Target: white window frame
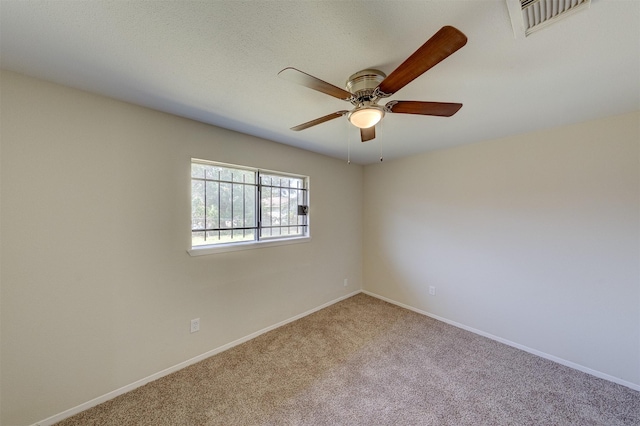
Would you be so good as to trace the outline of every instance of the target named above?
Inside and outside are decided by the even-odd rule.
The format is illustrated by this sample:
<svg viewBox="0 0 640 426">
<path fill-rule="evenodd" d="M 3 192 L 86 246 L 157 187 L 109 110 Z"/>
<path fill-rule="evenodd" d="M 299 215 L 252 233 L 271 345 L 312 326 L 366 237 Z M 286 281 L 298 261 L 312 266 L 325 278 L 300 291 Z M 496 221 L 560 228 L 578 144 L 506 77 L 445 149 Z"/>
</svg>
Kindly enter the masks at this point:
<svg viewBox="0 0 640 426">
<path fill-rule="evenodd" d="M 306 231 L 303 235 L 289 236 L 272 236 L 260 237 L 261 232 L 268 227 L 261 223 L 262 216 L 261 205 L 261 195 L 262 187 L 268 187 L 261 182 L 261 175 L 273 175 L 283 177 L 290 177 L 300 179 L 304 181 L 305 205 L 309 206 L 309 177 L 307 176 L 283 172 L 205 160 L 196 158 L 191 158 L 190 167 L 194 164 L 200 164 L 209 165 L 238 170 L 250 171 L 255 173 L 256 179 L 256 204 L 254 214 L 257 216 L 255 230 L 255 240 L 233 242 L 229 243 L 216 243 L 209 245 L 193 245 L 193 235 L 191 238 L 191 247 L 187 252 L 192 256 L 198 256 L 219 253 L 243 250 L 309 242 L 311 239 L 309 213 L 305 215 L 305 222 L 302 226 Z M 192 222 L 190 233 L 199 231 L 194 231 Z M 196 178 L 191 177 L 189 181 L 193 182 Z M 193 199 L 193 192 L 191 192 L 191 199 Z M 191 214 L 193 220 L 193 211 Z"/>
</svg>

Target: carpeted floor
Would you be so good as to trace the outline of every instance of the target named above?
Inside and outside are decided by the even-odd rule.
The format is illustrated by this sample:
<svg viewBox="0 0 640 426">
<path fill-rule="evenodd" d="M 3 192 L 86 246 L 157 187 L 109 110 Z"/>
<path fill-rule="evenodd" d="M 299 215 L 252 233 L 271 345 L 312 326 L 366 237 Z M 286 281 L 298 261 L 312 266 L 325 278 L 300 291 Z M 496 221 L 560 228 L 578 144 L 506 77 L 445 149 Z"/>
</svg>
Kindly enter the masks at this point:
<svg viewBox="0 0 640 426">
<path fill-rule="evenodd" d="M 365 295 L 360 294 L 322 310 L 67 419 L 57 425 L 456 425 L 581 425 L 640 425 L 640 393 L 569 368 Z"/>
</svg>

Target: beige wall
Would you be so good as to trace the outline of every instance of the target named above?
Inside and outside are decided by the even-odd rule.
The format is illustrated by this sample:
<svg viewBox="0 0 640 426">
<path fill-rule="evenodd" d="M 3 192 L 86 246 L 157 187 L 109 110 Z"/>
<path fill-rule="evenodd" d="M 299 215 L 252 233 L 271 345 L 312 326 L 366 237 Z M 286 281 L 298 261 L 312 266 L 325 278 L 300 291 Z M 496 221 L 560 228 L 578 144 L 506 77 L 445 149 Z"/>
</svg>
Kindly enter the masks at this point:
<svg viewBox="0 0 640 426">
<path fill-rule="evenodd" d="M 430 153 L 365 168 L 364 231 L 364 289 L 476 330 L 640 386 L 640 172 L 639 168 L 640 116 L 637 112 L 566 127 Z M 436 296 L 428 295 L 428 286 L 436 286 Z"/>
<path fill-rule="evenodd" d="M 1 79 L 1 299 L 2 425 L 31 424 L 335 299 L 361 288 L 362 167 L 327 157 L 3 71 Z M 213 160 L 309 175 L 311 184 L 311 206 L 312 242 L 196 257 L 186 254 L 190 244 L 190 157 Z M 189 320 L 200 317 L 201 332 L 189 334 Z M 344 278 L 349 278 L 349 287 L 343 287 Z"/>
<path fill-rule="evenodd" d="M 362 288 L 441 317 L 634 384 L 640 384 L 640 112 L 562 128 L 431 153 L 363 168 L 297 149 L 3 71 L 0 80 L 0 228 L 1 424 L 31 424 Z M 312 242 L 198 257 L 189 257 L 189 159 L 195 157 L 311 175 Z M 201 317 L 201 332 L 189 334 L 189 319 Z M 430 284 L 438 289 L 436 297 L 427 295 Z"/>
</svg>

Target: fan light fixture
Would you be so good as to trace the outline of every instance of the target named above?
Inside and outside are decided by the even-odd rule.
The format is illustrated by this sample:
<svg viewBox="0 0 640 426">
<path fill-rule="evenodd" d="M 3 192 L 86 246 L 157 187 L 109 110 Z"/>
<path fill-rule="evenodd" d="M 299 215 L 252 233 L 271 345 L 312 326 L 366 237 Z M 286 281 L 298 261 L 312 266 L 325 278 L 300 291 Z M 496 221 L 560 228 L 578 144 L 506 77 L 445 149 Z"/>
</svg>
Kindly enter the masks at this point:
<svg viewBox="0 0 640 426">
<path fill-rule="evenodd" d="M 369 128 L 377 124 L 384 116 L 384 109 L 377 105 L 368 105 L 366 106 L 360 106 L 355 109 L 349 113 L 348 118 L 351 123 L 355 126 L 359 128 Z"/>
</svg>

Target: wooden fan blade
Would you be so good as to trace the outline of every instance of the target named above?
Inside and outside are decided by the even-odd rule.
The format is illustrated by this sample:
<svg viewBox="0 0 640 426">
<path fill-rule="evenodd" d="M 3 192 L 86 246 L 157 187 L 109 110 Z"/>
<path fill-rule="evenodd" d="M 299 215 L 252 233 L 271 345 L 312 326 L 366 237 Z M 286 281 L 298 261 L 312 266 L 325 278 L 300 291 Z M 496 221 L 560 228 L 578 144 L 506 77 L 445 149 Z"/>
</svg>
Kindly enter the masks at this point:
<svg viewBox="0 0 640 426">
<path fill-rule="evenodd" d="M 279 72 L 277 75 L 287 80 L 301 85 L 337 98 L 343 100 L 350 100 L 352 97 L 352 93 L 326 82 L 292 67 L 288 67 Z"/>
<path fill-rule="evenodd" d="M 378 88 L 384 95 L 391 95 L 422 74 L 446 58 L 465 45 L 467 41 L 467 37 L 456 28 L 449 26 L 445 26 L 436 33 L 415 52 L 381 82 Z"/>
<path fill-rule="evenodd" d="M 415 101 L 391 101 L 384 107 L 394 113 L 414 114 L 436 116 L 449 117 L 455 114 L 462 106 L 462 104 L 458 103 L 427 102 Z"/>
<path fill-rule="evenodd" d="M 342 111 L 338 111 L 305 123 L 299 125 L 291 128 L 291 130 L 296 131 L 300 131 L 331 120 L 340 117 L 349 111 L 344 110 Z"/>
<path fill-rule="evenodd" d="M 375 126 L 372 126 L 368 128 L 362 128 L 360 129 L 361 139 L 362 142 L 366 142 L 371 140 L 375 138 Z"/>
</svg>

